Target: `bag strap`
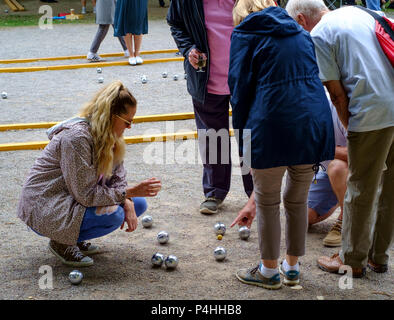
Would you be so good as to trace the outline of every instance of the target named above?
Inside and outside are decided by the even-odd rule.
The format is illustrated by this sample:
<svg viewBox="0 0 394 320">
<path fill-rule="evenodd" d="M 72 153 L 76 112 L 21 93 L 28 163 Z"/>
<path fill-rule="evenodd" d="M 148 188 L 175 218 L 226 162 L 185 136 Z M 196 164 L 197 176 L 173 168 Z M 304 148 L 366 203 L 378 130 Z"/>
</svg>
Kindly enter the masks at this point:
<svg viewBox="0 0 394 320">
<path fill-rule="evenodd" d="M 356 7 L 368 13 L 372 16 L 378 21 L 385 31 L 390 37 L 394 42 L 394 32 L 393 30 L 384 18 L 375 12 L 367 8 L 360 6 L 357 5 Z"/>
</svg>

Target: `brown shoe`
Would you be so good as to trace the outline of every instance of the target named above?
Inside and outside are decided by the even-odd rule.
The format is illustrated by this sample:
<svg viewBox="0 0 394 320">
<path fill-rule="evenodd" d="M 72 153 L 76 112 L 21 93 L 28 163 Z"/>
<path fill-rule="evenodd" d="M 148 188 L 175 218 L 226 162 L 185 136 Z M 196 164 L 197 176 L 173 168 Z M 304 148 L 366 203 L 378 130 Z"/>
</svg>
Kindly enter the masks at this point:
<svg viewBox="0 0 394 320">
<path fill-rule="evenodd" d="M 331 258 L 326 256 L 324 256 L 320 257 L 317 261 L 318 267 L 324 271 L 332 273 L 338 273 L 340 268 L 344 265 L 338 254 L 334 254 Z M 353 278 L 360 278 L 364 276 L 366 272 L 366 268 L 352 268 L 352 274 Z"/>
<path fill-rule="evenodd" d="M 371 260 L 368 260 L 368 264 L 367 264 L 369 268 L 373 271 L 377 273 L 384 273 L 388 271 L 388 265 L 386 264 L 379 264 L 375 263 Z"/>
<path fill-rule="evenodd" d="M 50 240 L 49 245 L 49 250 L 57 257 L 61 260 L 63 264 L 70 266 L 77 267 L 82 267 L 89 266 L 93 265 L 93 260 L 89 257 L 84 255 L 77 246 L 71 246 L 59 243 L 53 240 Z"/>
</svg>

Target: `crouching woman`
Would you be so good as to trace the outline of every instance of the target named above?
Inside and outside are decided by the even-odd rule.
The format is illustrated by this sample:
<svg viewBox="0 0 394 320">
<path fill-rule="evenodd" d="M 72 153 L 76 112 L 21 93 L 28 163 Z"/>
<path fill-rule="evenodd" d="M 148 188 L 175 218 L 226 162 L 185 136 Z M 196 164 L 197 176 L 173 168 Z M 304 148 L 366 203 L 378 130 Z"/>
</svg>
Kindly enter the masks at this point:
<svg viewBox="0 0 394 320">
<path fill-rule="evenodd" d="M 18 216 L 35 232 L 50 239 L 49 250 L 66 265 L 79 267 L 93 265 L 93 259 L 88 256 L 98 252 L 98 248 L 85 241 L 103 236 L 127 224 L 126 232 L 133 232 L 137 226 L 137 218 L 148 208 L 144 197 L 157 195 L 161 188 L 161 182 L 155 178 L 148 179 L 132 187 L 128 186 L 123 162 L 125 151 L 125 143 L 123 137 L 124 130 L 130 127 L 138 104 L 128 89 L 119 81 L 115 81 L 97 93 L 93 99 L 83 107 L 78 117 L 64 121 L 48 130 L 49 143 L 34 164 L 23 187 L 18 207 Z"/>
</svg>

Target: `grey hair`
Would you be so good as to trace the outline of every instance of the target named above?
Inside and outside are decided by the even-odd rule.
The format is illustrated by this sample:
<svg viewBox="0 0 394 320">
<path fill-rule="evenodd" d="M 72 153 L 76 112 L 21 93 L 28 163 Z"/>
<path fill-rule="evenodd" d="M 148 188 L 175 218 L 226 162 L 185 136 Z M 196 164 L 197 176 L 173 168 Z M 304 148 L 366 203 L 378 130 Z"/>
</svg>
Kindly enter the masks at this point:
<svg viewBox="0 0 394 320">
<path fill-rule="evenodd" d="M 323 0 L 289 0 L 285 8 L 288 13 L 293 19 L 297 20 L 297 17 L 300 13 L 309 18 L 313 20 L 316 20 L 322 11 L 329 11 Z"/>
</svg>

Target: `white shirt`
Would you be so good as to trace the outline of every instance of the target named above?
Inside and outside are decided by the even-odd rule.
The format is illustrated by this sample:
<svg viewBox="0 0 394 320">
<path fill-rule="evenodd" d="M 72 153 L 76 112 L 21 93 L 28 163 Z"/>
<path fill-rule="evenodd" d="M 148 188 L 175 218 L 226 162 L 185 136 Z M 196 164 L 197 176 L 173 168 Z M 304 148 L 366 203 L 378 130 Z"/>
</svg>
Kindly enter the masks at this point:
<svg viewBox="0 0 394 320">
<path fill-rule="evenodd" d="M 310 33 L 314 43 L 320 72 L 319 76 L 323 82 L 331 80 L 341 80 L 349 98 L 349 110 L 351 114 L 348 127 L 348 131 L 360 132 L 383 129 L 394 125 L 394 70 L 381 48 L 375 34 L 375 19 L 367 13 L 352 6 L 334 10 L 324 15 L 321 20 Z"/>
</svg>

